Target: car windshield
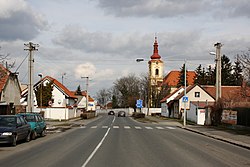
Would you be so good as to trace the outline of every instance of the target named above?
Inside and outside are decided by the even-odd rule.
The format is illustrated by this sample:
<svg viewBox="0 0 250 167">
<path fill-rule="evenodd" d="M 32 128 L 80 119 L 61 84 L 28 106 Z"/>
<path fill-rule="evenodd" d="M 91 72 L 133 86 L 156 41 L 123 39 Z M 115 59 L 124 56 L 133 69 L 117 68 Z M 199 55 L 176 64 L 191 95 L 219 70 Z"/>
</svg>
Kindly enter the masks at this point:
<svg viewBox="0 0 250 167">
<path fill-rule="evenodd" d="M 16 124 L 15 117 L 0 117 L 0 126 L 15 126 Z"/>
<path fill-rule="evenodd" d="M 35 122 L 36 120 L 34 115 L 25 115 L 23 116 L 27 122 Z"/>
</svg>

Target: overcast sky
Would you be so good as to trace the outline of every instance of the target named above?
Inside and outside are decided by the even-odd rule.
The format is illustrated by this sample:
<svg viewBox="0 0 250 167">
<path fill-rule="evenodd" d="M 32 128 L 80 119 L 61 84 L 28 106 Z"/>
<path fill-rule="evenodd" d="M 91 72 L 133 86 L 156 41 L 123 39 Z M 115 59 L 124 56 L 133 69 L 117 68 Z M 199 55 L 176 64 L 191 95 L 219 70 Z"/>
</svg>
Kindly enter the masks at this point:
<svg viewBox="0 0 250 167">
<path fill-rule="evenodd" d="M 221 52 L 229 57 L 233 62 L 236 55 L 246 51 L 250 48 L 250 5 L 249 0 L 40 0 L 0 0 L 0 54 L 10 54 L 11 61 L 16 61 L 16 67 L 11 71 L 15 71 L 28 54 L 24 49 L 24 43 L 32 42 L 40 45 L 34 56 L 35 60 L 35 81 L 39 80 L 38 73 L 51 76 L 62 82 L 62 74 L 65 73 L 63 84 L 71 90 L 76 90 L 77 86 L 81 85 L 82 89 L 86 89 L 86 81 L 80 77 L 89 76 L 91 80 L 89 86 L 90 94 L 95 95 L 95 92 L 102 88 L 109 88 L 117 78 L 125 76 L 131 73 L 139 75 L 148 71 L 147 62 L 153 52 L 154 35 L 157 34 L 159 46 L 159 52 L 165 64 L 164 68 L 165 74 L 172 70 L 179 70 L 186 59 L 188 70 L 194 70 L 200 63 L 204 67 L 209 64 L 214 64 L 214 56 L 209 55 L 210 50 L 215 52 L 214 43 L 221 42 L 223 46 Z M 19 78 L 22 83 L 27 83 L 27 76 L 28 68 L 27 58 L 19 69 Z M 137 63 L 135 58 L 145 58 L 145 62 Z"/>
</svg>

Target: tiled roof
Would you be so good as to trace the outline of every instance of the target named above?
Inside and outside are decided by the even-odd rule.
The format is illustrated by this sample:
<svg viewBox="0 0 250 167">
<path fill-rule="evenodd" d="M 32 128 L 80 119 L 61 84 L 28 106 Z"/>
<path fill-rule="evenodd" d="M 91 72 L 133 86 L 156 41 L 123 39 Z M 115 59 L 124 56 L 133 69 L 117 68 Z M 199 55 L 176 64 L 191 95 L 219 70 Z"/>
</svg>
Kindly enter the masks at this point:
<svg viewBox="0 0 250 167">
<path fill-rule="evenodd" d="M 176 90 L 165 97 L 160 101 L 161 103 L 166 102 L 167 99 L 169 98 L 177 92 L 182 88 L 184 87 L 180 87 L 177 89 Z"/>
<path fill-rule="evenodd" d="M 89 94 L 88 96 L 88 101 L 90 102 L 94 102 L 94 100 Z M 81 94 L 81 96 L 85 96 L 86 98 L 86 91 L 82 91 Z M 71 93 L 75 95 L 76 93 L 76 91 L 71 91 Z"/>
<path fill-rule="evenodd" d="M 164 79 L 163 82 L 163 84 L 168 84 L 169 86 L 176 87 L 178 83 L 180 74 L 180 71 L 170 71 Z M 193 85 L 194 83 L 194 79 L 196 74 L 195 71 L 188 71 L 187 74 L 187 81 L 188 85 Z"/>
<path fill-rule="evenodd" d="M 10 71 L 5 68 L 1 63 L 0 66 L 0 91 L 1 93 L 4 88 L 6 84 L 6 83 L 8 80 L 10 73 Z"/>
<path fill-rule="evenodd" d="M 63 85 L 57 80 L 49 76 L 47 76 L 42 79 L 43 81 L 47 79 L 54 83 L 58 88 L 59 88 L 67 95 L 71 98 L 78 98 L 76 96 Z"/>
<path fill-rule="evenodd" d="M 240 86 L 222 86 L 221 89 L 221 98 L 225 100 L 234 100 L 238 101 L 243 99 L 247 100 L 245 99 L 248 98 L 243 96 L 243 91 L 246 91 L 246 93 L 249 93 L 249 88 L 244 88 Z M 216 88 L 215 86 L 207 85 L 202 85 L 203 89 L 204 89 L 215 98 L 216 96 Z M 249 94 L 245 94 L 248 96 L 249 96 Z"/>
</svg>

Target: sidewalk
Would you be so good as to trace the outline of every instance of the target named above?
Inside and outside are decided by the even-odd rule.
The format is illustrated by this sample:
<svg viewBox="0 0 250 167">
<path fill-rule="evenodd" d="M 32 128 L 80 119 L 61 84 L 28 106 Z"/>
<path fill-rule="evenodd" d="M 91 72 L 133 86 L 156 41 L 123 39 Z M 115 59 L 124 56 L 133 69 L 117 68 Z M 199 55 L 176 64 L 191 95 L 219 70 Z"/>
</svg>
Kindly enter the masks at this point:
<svg viewBox="0 0 250 167">
<path fill-rule="evenodd" d="M 235 126 L 230 128 L 222 127 L 205 126 L 193 125 L 188 125 L 184 127 L 183 124 L 177 121 L 170 119 L 163 119 L 156 117 L 148 116 L 145 118 L 147 118 L 154 121 L 160 124 L 176 126 L 181 128 L 187 130 L 206 136 L 219 140 L 233 144 L 239 146 L 249 149 L 250 149 L 250 127 L 243 127 Z"/>
</svg>

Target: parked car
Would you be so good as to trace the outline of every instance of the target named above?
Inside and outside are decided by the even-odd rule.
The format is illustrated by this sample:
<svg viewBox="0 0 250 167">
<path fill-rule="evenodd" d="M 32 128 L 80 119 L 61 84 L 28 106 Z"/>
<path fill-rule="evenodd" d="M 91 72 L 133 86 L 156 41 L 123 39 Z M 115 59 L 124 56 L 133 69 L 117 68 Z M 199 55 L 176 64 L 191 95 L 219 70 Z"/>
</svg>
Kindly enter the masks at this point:
<svg viewBox="0 0 250 167">
<path fill-rule="evenodd" d="M 17 142 L 17 141 L 24 140 L 27 142 L 29 142 L 30 141 L 31 129 L 30 125 L 27 122 L 21 115 L 0 115 L 0 143 L 9 143 L 13 145 L 14 146 L 16 146 Z"/>
<path fill-rule="evenodd" d="M 115 112 L 111 110 L 111 111 L 108 112 L 108 115 L 115 115 Z"/>
<path fill-rule="evenodd" d="M 125 111 L 119 111 L 118 113 L 118 117 L 125 117 L 126 115 Z"/>
<path fill-rule="evenodd" d="M 46 123 L 42 116 L 40 114 L 36 113 L 21 113 L 17 114 L 20 115 L 24 117 L 26 121 L 30 124 L 31 128 L 31 139 L 35 139 L 38 135 L 38 134 L 43 137 L 44 135 L 45 137 L 46 131 Z"/>
</svg>

